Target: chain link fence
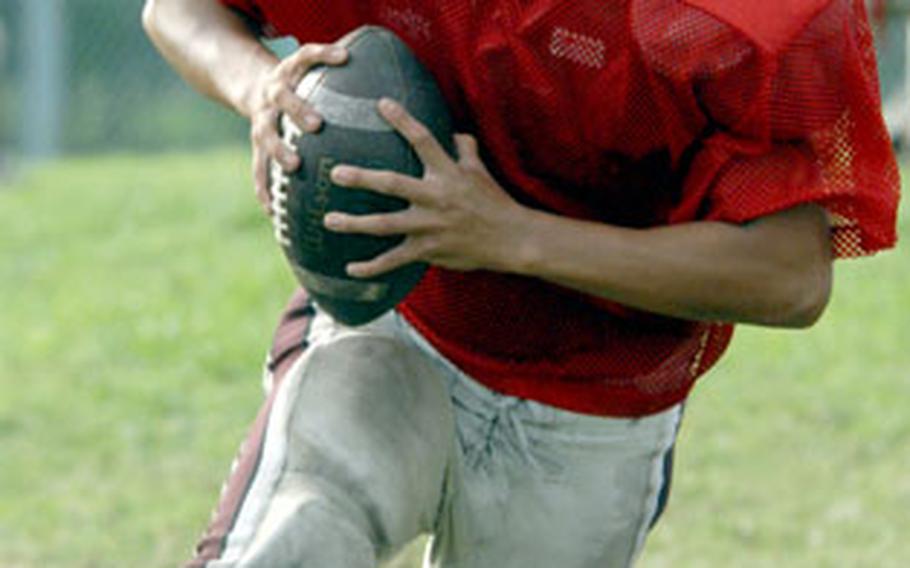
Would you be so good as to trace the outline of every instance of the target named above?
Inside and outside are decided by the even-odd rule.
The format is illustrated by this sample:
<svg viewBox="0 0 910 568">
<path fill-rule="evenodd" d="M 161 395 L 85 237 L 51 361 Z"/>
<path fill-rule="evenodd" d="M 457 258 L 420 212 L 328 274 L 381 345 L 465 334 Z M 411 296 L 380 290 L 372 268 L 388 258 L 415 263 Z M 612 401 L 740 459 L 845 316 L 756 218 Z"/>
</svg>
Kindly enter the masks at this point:
<svg viewBox="0 0 910 568">
<path fill-rule="evenodd" d="M 192 92 L 156 53 L 143 32 L 140 19 L 143 0 L 0 0 L 0 103 L 0 155 L 48 155 L 110 151 L 142 151 L 179 148 L 194 148 L 243 141 L 246 130 L 245 122 Z"/>
<path fill-rule="evenodd" d="M 143 0 L 0 0 L 0 158 L 119 151 L 145 151 L 165 149 L 193 149 L 228 143 L 243 143 L 247 132 L 244 122 L 192 92 L 155 52 L 141 29 L 140 16 Z M 882 84 L 889 115 L 897 130 L 910 127 L 907 99 L 907 25 L 908 1 L 890 0 L 884 13 L 888 14 L 879 41 Z"/>
</svg>

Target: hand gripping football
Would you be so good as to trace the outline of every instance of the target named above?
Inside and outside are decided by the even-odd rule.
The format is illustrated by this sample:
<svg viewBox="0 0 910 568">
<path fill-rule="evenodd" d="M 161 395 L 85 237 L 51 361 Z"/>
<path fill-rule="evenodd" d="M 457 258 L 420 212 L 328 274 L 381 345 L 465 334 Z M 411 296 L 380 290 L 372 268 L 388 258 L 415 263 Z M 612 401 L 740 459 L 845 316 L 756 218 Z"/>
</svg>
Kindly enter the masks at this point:
<svg viewBox="0 0 910 568">
<path fill-rule="evenodd" d="M 427 266 L 416 262 L 371 279 L 349 277 L 344 269 L 349 262 L 368 260 L 399 244 L 405 238 L 333 233 L 322 226 L 325 213 L 336 211 L 358 214 L 389 212 L 409 207 L 407 201 L 365 190 L 338 187 L 331 182 L 330 173 L 335 165 L 346 164 L 381 170 L 392 170 L 419 178 L 424 167 L 412 148 L 378 113 L 377 102 L 383 96 L 399 101 L 414 117 L 425 124 L 449 153 L 454 156 L 451 118 L 434 79 L 399 38 L 384 28 L 368 26 L 357 29 L 340 40 L 350 55 L 344 66 L 316 66 L 307 73 L 296 91 L 323 117 L 323 127 L 317 134 L 305 134 L 285 116 L 280 120 L 284 142 L 295 148 L 303 163 L 298 171 L 288 175 L 273 163 L 270 188 L 276 237 L 298 280 L 320 307 L 345 325 L 360 325 L 369 322 L 396 306 L 420 280 Z"/>
</svg>

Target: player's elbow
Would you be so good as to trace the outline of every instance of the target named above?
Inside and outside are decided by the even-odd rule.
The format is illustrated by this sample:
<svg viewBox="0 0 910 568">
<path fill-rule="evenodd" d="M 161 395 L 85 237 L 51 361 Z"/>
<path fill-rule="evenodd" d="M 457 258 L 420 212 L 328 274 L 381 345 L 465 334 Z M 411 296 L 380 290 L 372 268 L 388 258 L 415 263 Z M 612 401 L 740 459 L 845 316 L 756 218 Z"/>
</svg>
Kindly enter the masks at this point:
<svg viewBox="0 0 910 568">
<path fill-rule="evenodd" d="M 752 245 L 762 252 L 757 255 L 760 276 L 751 280 L 759 286 L 761 300 L 757 304 L 762 312 L 755 322 L 765 325 L 797 329 L 810 327 L 818 321 L 828 305 L 832 287 L 832 258 L 830 232 L 826 214 L 822 208 L 814 205 L 808 205 L 787 210 L 756 223 L 751 231 Z"/>
<path fill-rule="evenodd" d="M 805 329 L 811 327 L 820 320 L 829 303 L 830 295 L 830 280 L 825 284 L 819 284 L 812 286 L 805 286 L 805 290 L 793 301 L 783 326 L 798 329 Z"/>
<path fill-rule="evenodd" d="M 763 323 L 770 326 L 795 329 L 809 328 L 819 321 L 829 303 L 832 284 L 832 271 L 830 259 L 825 258 L 788 270 L 786 275 L 779 279 L 780 285 L 774 295 L 775 299 L 768 304 Z"/>
</svg>

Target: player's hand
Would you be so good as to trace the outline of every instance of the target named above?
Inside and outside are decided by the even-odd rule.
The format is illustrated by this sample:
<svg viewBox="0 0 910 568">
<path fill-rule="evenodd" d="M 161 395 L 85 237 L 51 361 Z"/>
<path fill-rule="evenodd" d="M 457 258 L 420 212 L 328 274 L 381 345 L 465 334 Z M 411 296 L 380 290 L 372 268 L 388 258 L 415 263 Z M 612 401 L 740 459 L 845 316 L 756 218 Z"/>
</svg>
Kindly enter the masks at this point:
<svg viewBox="0 0 910 568">
<path fill-rule="evenodd" d="M 347 58 L 347 50 L 339 46 L 328 44 L 305 44 L 294 53 L 277 64 L 260 78 L 255 86 L 250 110 L 253 177 L 257 198 L 267 211 L 271 208 L 268 187 L 268 170 L 270 161 L 275 160 L 287 172 L 295 171 L 300 165 L 299 159 L 295 152 L 284 144 L 279 133 L 279 118 L 284 113 L 305 133 L 315 133 L 321 126 L 321 118 L 311 105 L 295 94 L 296 87 L 310 68 L 318 64 L 336 65 L 343 64 Z"/>
<path fill-rule="evenodd" d="M 425 126 L 415 119 L 401 105 L 384 98 L 379 105 L 380 113 L 414 148 L 424 166 L 424 174 L 420 179 L 394 172 L 373 170 L 344 165 L 333 168 L 333 181 L 340 186 L 362 188 L 398 197 L 410 202 L 410 207 L 394 213 L 355 216 L 338 212 L 328 213 L 324 220 L 326 228 L 336 232 L 378 235 L 406 235 L 405 240 L 398 246 L 369 261 L 348 264 L 348 274 L 357 277 L 372 277 L 417 260 L 456 270 L 490 269 L 503 271 L 522 233 L 522 216 L 526 209 L 513 200 L 492 177 L 479 157 L 477 142 L 472 136 L 462 134 L 455 137 L 458 160 L 453 160 Z"/>
</svg>

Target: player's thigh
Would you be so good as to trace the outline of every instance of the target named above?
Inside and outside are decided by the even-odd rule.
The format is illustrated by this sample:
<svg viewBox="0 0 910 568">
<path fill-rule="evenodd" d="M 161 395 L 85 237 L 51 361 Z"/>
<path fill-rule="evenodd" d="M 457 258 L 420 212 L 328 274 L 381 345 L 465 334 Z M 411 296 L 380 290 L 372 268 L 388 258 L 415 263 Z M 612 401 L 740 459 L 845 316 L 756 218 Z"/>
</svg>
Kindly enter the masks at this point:
<svg viewBox="0 0 910 568">
<path fill-rule="evenodd" d="M 389 317 L 359 329 L 344 328 L 321 313 L 285 334 L 280 327 L 278 337 L 288 336 L 297 347 L 288 354 L 274 349 L 269 366 L 274 372 L 273 387 L 227 483 L 216 516 L 190 566 L 233 566 L 257 555 L 280 556 L 281 563 L 271 557 L 255 565 L 280 565 L 297 553 L 282 554 L 282 549 L 300 548 L 294 534 L 315 532 L 305 525 L 326 510 L 336 511 L 342 524 L 361 527 L 381 556 L 431 528 L 439 508 L 443 484 L 452 451 L 453 428 L 450 403 L 439 368 L 399 335 Z M 283 328 L 295 322 L 292 316 L 282 323 Z"/>
<path fill-rule="evenodd" d="M 286 469 L 297 475 L 311 475 L 333 480 L 341 487 L 361 496 L 387 538 L 398 539 L 429 529 L 438 505 L 442 483 L 449 462 L 453 425 L 450 403 L 440 371 L 423 353 L 397 335 L 395 327 L 384 320 L 373 326 L 355 330 L 321 320 L 318 315 L 315 324 L 328 326 L 309 347 L 298 376 L 284 386 L 293 402 L 288 406 L 287 433 L 289 448 Z"/>
</svg>

